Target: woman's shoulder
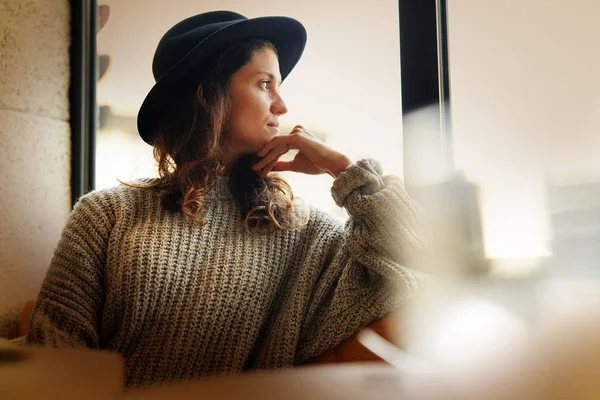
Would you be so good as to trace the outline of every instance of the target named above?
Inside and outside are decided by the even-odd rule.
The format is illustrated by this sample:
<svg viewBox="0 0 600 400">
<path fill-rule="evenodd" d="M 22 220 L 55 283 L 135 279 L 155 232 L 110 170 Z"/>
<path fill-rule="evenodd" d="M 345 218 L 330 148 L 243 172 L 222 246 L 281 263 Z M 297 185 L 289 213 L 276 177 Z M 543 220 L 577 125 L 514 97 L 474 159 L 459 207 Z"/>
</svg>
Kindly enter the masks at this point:
<svg viewBox="0 0 600 400">
<path fill-rule="evenodd" d="M 145 181 L 139 181 L 132 184 L 121 184 L 111 187 L 92 190 L 86 194 L 80 197 L 76 204 L 75 208 L 87 208 L 92 207 L 98 209 L 98 208 L 113 212 L 129 208 L 136 208 L 141 206 L 145 203 L 153 203 L 159 198 L 155 191 L 143 187 Z"/>
</svg>

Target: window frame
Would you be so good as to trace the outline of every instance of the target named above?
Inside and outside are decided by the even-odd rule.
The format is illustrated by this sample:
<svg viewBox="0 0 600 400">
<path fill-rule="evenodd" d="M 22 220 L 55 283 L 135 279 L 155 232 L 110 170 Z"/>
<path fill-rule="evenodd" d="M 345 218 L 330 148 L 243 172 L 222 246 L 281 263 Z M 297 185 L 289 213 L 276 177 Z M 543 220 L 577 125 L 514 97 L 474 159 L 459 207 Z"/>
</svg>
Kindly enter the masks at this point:
<svg viewBox="0 0 600 400">
<path fill-rule="evenodd" d="M 71 152 L 71 203 L 73 207 L 80 197 L 95 188 L 95 155 L 97 127 L 96 79 L 97 73 L 96 41 L 97 21 L 97 0 L 71 0 L 71 46 L 70 53 L 71 63 L 70 68 L 71 72 L 69 96 L 70 106 Z"/>
<path fill-rule="evenodd" d="M 405 122 L 405 117 L 412 113 L 425 107 L 437 108 L 436 112 L 439 122 L 436 127 L 435 140 L 429 142 L 433 148 L 425 150 L 430 157 L 442 157 L 442 167 L 445 171 L 440 171 L 439 176 L 451 175 L 454 170 L 454 161 L 451 119 L 451 108 L 448 51 L 447 4 L 446 0 L 399 0 L 400 58 L 403 129 L 403 158 L 405 183 L 410 192 L 419 186 L 416 168 L 422 163 L 410 158 L 423 155 L 422 149 L 417 149 L 418 140 L 413 140 L 413 136 L 422 134 L 422 132 L 409 131 Z"/>
</svg>

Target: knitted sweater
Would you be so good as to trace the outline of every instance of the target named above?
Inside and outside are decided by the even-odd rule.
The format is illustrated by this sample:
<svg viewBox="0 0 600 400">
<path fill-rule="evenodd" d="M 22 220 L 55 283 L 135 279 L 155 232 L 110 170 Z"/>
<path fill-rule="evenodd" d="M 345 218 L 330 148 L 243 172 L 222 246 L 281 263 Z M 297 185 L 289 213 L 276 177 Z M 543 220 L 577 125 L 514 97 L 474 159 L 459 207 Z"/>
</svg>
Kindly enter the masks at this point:
<svg viewBox="0 0 600 400">
<path fill-rule="evenodd" d="M 373 160 L 362 160 L 349 166 L 333 183 L 332 194 L 337 204 L 347 209 L 350 217 L 344 224 L 311 206 L 309 223 L 296 231 L 279 231 L 269 234 L 248 233 L 243 225 L 239 207 L 229 192 L 224 178 L 207 195 L 206 225 L 200 227 L 187 222 L 183 213 L 163 209 L 156 191 L 123 186 L 91 192 L 80 199 L 70 215 L 55 252 L 32 314 L 26 342 L 47 345 L 107 349 L 121 353 L 125 359 L 126 385 L 133 386 L 255 369 L 291 367 L 320 354 L 403 304 L 419 285 L 421 276 L 404 265 L 407 254 L 420 248 L 421 240 L 416 229 L 415 210 L 399 179 L 393 176 L 383 176 L 379 164 Z"/>
</svg>

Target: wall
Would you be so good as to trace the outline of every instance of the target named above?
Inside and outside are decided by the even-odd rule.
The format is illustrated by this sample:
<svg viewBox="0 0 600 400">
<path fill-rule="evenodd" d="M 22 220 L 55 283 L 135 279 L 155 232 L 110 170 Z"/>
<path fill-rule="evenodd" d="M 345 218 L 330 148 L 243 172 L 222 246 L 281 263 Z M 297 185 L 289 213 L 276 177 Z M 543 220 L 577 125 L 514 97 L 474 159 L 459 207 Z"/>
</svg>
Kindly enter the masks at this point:
<svg viewBox="0 0 600 400">
<path fill-rule="evenodd" d="M 70 141 L 68 93 L 69 84 L 70 4 L 68 0 L 0 0 L 0 240 L 0 336 L 12 335 L 15 328 L 15 319 L 25 301 L 35 298 L 70 209 Z"/>
</svg>

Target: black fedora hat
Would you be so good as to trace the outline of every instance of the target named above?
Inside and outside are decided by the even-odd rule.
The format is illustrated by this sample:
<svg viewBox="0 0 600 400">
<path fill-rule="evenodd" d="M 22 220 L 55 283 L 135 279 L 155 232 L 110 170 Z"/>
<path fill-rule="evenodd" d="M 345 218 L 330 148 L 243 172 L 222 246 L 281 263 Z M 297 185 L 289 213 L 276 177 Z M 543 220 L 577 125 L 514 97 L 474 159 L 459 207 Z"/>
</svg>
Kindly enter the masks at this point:
<svg viewBox="0 0 600 400">
<path fill-rule="evenodd" d="M 229 45 L 242 40 L 255 38 L 267 40 L 273 43 L 278 53 L 281 76 L 284 80 L 294 67 L 303 53 L 306 41 L 306 32 L 302 24 L 295 19 L 277 16 L 253 18 L 249 19 L 239 14 L 228 11 L 214 11 L 193 16 L 178 23 L 168 30 L 160 40 L 153 59 L 152 69 L 156 83 L 146 97 L 138 113 L 137 123 L 139 133 L 143 140 L 149 144 L 153 143 L 158 118 L 161 112 L 173 99 L 183 87 L 199 82 L 200 66 L 212 59 Z"/>
</svg>

